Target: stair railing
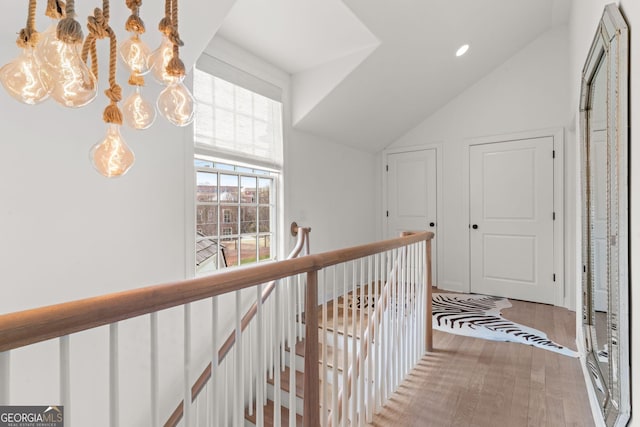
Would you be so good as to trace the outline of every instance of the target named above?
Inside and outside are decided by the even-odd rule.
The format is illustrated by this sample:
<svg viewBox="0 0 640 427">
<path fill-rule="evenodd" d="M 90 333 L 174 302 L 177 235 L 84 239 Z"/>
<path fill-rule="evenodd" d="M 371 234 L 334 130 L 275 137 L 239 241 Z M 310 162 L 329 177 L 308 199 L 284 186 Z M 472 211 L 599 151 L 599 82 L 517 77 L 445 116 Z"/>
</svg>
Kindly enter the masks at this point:
<svg viewBox="0 0 640 427">
<path fill-rule="evenodd" d="M 420 344 L 412 347 L 413 341 L 405 341 L 408 353 L 404 357 L 408 360 L 402 373 L 402 379 L 417 362 L 422 354 L 422 349 L 432 352 L 431 323 L 431 291 L 432 287 L 431 272 L 431 247 L 428 243 L 423 254 L 421 247 L 403 247 L 395 256 L 392 267 L 378 295 L 368 295 L 369 300 L 373 297 L 372 310 L 367 311 L 368 320 L 360 341 L 355 343 L 353 363 L 348 366 L 346 382 L 339 389 L 337 396 L 337 404 L 328 413 L 326 425 L 330 427 L 337 425 L 361 425 L 365 422 L 371 422 L 373 413 L 378 411 L 385 399 L 381 398 L 385 386 L 381 378 L 365 378 L 363 370 L 369 362 L 369 373 L 374 359 L 370 351 L 371 346 L 377 351 L 393 351 L 399 343 L 395 341 L 382 350 L 380 345 L 374 342 L 374 337 L 380 338 L 378 330 L 384 328 L 385 314 L 392 317 L 394 313 L 388 312 L 389 300 L 393 298 L 391 288 L 396 290 L 395 299 L 401 301 L 406 312 L 401 319 L 404 332 L 412 340 L 417 340 Z M 359 402 L 351 398 L 358 380 L 369 385 L 369 390 L 362 387 Z M 393 368 L 391 364 L 380 361 L 379 363 L 382 373 Z M 425 270 L 420 269 L 420 264 L 415 257 L 426 256 Z M 415 294 L 424 294 L 425 306 L 419 305 Z M 397 297 L 399 288 L 403 286 L 405 292 L 402 297 Z M 420 325 L 424 325 L 425 336 L 417 335 L 421 329 Z M 402 236 L 408 236 L 416 233 L 403 231 Z M 352 403 L 352 413 L 348 412 L 350 398 Z M 364 415 L 357 408 L 366 408 Z M 412 324 L 405 321 L 412 317 Z M 425 307 L 425 313 L 421 312 L 421 307 Z M 361 291 L 360 302 L 364 298 Z M 392 390 L 400 384 L 396 382 Z M 360 290 L 368 291 L 366 287 Z M 424 318 L 424 324 L 419 320 Z"/>
<path fill-rule="evenodd" d="M 327 377 L 326 367 L 320 368 L 318 314 L 325 318 L 327 289 L 339 287 L 334 279 L 340 270 L 352 285 L 343 284 L 344 289 L 354 290 L 357 283 L 373 283 L 368 278 L 386 275 L 392 260 L 407 247 L 412 259 L 419 260 L 420 254 L 429 253 L 433 233 L 424 232 L 360 246 L 247 267 L 220 271 L 205 277 L 136 289 L 29 310 L 0 315 L 0 405 L 9 405 L 25 397 L 22 385 L 33 381 L 30 369 L 23 369 L 25 360 L 37 360 L 44 364 L 57 359 L 58 390 L 47 389 L 46 400 L 65 406 L 65 426 L 96 425 L 95 414 L 108 409 L 100 424 L 118 427 L 133 410 L 142 412 L 143 395 L 131 402 L 121 396 L 123 391 L 131 395 L 131 390 L 120 387 L 129 348 L 148 344 L 149 402 L 143 424 L 155 426 L 168 414 L 161 414 L 170 393 L 181 381 L 185 405 L 181 424 L 188 427 L 196 425 L 244 425 L 246 394 L 264 400 L 264 377 L 273 375 L 278 385 L 285 345 L 291 350 L 295 345 L 295 312 L 291 305 L 304 306 L 304 371 L 303 424 L 308 427 L 326 425 L 326 417 L 320 415 L 321 399 L 324 403 L 323 414 L 328 413 L 327 384 L 320 389 L 320 370 Z M 222 320 L 218 315 L 218 299 L 235 294 L 235 314 L 234 318 L 236 341 L 225 359 L 229 369 L 211 374 L 217 380 L 212 388 L 226 393 L 208 393 L 213 406 L 207 406 L 203 419 L 198 403 L 192 404 L 192 371 L 199 365 L 198 356 L 192 351 L 202 337 L 192 332 L 203 303 L 210 302 L 211 321 L 210 360 L 214 370 L 220 356 L 216 336 L 218 323 Z M 390 392 L 389 386 L 399 383 L 400 366 L 408 366 L 402 355 L 392 352 L 391 345 L 411 346 L 410 338 L 400 335 L 403 318 L 386 315 L 388 319 L 380 324 L 383 332 L 372 339 L 389 345 L 376 347 L 367 359 L 371 379 L 387 380 L 387 387 L 367 395 L 376 397 Z M 276 319 L 242 335 L 241 290 L 255 295 L 257 319 Z M 176 378 L 163 371 L 162 384 L 159 373 L 172 358 L 165 358 L 166 339 L 172 343 L 171 352 L 182 349 L 183 368 Z M 391 285 L 386 313 L 395 310 L 408 313 L 397 296 L 419 294 Z M 79 348 L 93 355 L 95 346 L 106 347 L 105 365 L 89 366 L 92 360 L 79 360 Z M 137 335 L 131 339 L 129 327 L 134 318 L 138 318 L 136 326 L 149 320 L 148 342 Z M 410 264 L 402 270 L 402 278 L 429 269 L 427 257 L 422 256 L 421 265 Z M 253 373 L 245 375 L 242 370 L 255 354 L 263 354 Z M 176 308 L 182 308 L 182 333 L 167 335 L 166 329 L 175 331 Z M 275 296 L 262 304 L 265 285 L 275 280 Z M 415 350 L 419 353 L 430 347 L 431 333 L 428 326 L 423 335 L 426 339 Z M 394 372 L 383 373 L 379 362 L 385 359 L 395 361 Z M 423 323 L 427 325 L 431 316 L 427 305 L 422 305 Z M 358 378 L 358 387 L 351 398 L 364 390 L 364 378 Z M 256 348 L 242 340 L 247 335 L 254 335 Z M 289 424 L 294 425 L 299 421 L 291 409 Z M 360 409 L 360 403 L 352 403 L 352 415 Z M 298 290 L 290 294 L 283 291 L 286 285 Z M 365 275 L 363 271 L 375 268 L 378 273 Z M 356 319 L 353 315 L 351 329 L 356 334 Z M 181 337 L 184 345 L 175 345 L 175 337 Z M 327 346 L 323 344 L 323 359 L 327 359 Z M 379 292 L 369 285 L 368 294 Z M 58 341 L 35 345 L 52 338 Z M 290 384 L 295 385 L 295 375 L 291 375 Z M 262 366 L 271 366 L 269 375 Z M 171 322 L 165 322 L 163 316 L 170 316 Z M 325 330 L 321 336 L 324 341 L 328 336 Z M 77 389 L 76 383 L 89 388 Z M 105 342 L 102 330 L 109 335 Z M 277 407 L 276 422 L 280 421 Z M 273 311 L 274 317 L 265 315 Z M 81 378 L 85 373 L 91 378 Z"/>
<path fill-rule="evenodd" d="M 218 351 L 218 359 L 208 363 L 207 365 L 191 388 L 191 402 L 193 403 L 204 389 L 213 376 L 212 371 L 212 366 L 222 364 L 236 342 L 237 336 L 236 331 L 232 331 L 228 336 Z M 297 236 L 296 244 L 289 254 L 286 259 L 291 259 L 299 257 L 303 252 L 307 255 L 310 255 L 309 234 L 311 231 L 311 227 L 300 227 L 294 222 L 291 229 L 292 234 Z M 244 333 L 247 328 L 255 318 L 258 312 L 258 303 L 256 300 L 241 319 L 240 334 Z M 181 420 L 184 414 L 184 400 L 182 400 L 165 423 L 163 427 L 176 427 Z M 267 283 L 261 293 L 260 305 L 264 305 L 276 287 L 277 280 L 273 280 Z"/>
<path fill-rule="evenodd" d="M 321 416 L 321 426 L 346 426 L 361 425 L 372 420 L 373 414 L 377 412 L 424 353 L 432 350 L 431 321 L 431 246 L 428 240 L 425 244 L 407 245 L 389 252 L 376 254 L 373 258 L 356 260 L 354 265 L 345 265 L 342 295 L 332 301 L 329 308 L 321 306 L 322 318 L 327 319 L 326 310 L 333 308 L 332 319 L 325 328 L 321 328 L 321 342 L 333 341 L 333 360 L 327 359 L 326 344 L 321 355 L 322 402 L 331 401 L 323 409 Z M 342 369 L 335 369 L 340 361 L 336 356 L 336 341 L 342 341 Z M 341 336 L 336 336 L 336 324 L 344 325 Z M 406 237 L 416 233 L 402 233 Z M 328 378 L 329 371 L 334 378 Z M 330 382 L 331 388 L 325 385 Z M 333 334 L 326 329 L 332 329 Z"/>
</svg>

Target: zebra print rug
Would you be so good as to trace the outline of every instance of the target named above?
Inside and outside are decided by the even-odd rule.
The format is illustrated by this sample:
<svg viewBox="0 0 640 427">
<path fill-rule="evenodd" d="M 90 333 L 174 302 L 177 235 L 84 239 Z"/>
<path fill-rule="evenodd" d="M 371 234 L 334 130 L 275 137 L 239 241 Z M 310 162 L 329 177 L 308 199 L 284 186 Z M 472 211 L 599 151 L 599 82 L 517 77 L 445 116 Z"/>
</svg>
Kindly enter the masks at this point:
<svg viewBox="0 0 640 427">
<path fill-rule="evenodd" d="M 497 297 L 477 295 L 434 293 L 432 297 L 433 315 L 433 328 L 445 332 L 490 340 L 514 342 L 530 345 L 572 357 L 578 357 L 577 352 L 562 346 L 550 340 L 545 333 L 530 327 L 518 324 L 506 319 L 501 316 L 501 310 L 512 306 L 508 299 Z"/>
</svg>

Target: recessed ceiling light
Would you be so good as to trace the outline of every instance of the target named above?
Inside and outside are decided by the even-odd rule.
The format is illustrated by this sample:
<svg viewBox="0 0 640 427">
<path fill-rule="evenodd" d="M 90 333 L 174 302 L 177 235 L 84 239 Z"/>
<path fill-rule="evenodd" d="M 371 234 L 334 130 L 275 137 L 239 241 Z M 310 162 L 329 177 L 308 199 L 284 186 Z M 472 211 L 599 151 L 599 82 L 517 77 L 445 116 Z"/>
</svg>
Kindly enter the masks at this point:
<svg viewBox="0 0 640 427">
<path fill-rule="evenodd" d="M 469 48 L 469 45 L 467 44 L 463 44 L 456 52 L 456 56 L 459 57 L 465 54 Z"/>
</svg>

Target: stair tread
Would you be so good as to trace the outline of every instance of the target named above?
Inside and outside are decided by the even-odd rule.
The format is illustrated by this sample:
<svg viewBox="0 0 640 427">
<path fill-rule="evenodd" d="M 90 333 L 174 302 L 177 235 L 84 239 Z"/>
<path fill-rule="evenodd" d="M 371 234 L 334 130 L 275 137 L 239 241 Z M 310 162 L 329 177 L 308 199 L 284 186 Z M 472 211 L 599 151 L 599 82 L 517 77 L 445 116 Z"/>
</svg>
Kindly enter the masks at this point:
<svg viewBox="0 0 640 427">
<path fill-rule="evenodd" d="M 281 371 L 281 377 L 280 381 L 281 385 L 281 389 L 287 392 L 291 391 L 290 390 L 290 382 L 291 370 L 287 365 L 284 370 Z M 304 373 L 296 370 L 295 375 L 296 396 L 303 398 L 304 388 Z M 275 378 L 275 374 L 273 378 L 268 378 L 266 382 L 274 386 Z"/>
<path fill-rule="evenodd" d="M 264 406 L 264 427 L 274 427 L 275 403 L 271 400 L 267 400 L 267 402 Z M 282 405 L 280 409 L 281 413 L 281 426 L 289 426 L 289 410 Z M 254 403 L 253 414 L 249 415 L 247 410 L 245 414 L 245 419 L 255 424 L 257 423 L 257 417 L 256 408 Z M 296 425 L 301 426 L 303 422 L 303 418 L 300 414 L 296 414 Z"/>
<path fill-rule="evenodd" d="M 333 368 L 333 356 L 334 352 L 337 352 L 337 362 L 338 360 L 337 368 L 339 371 L 343 371 L 343 350 L 331 345 L 327 345 L 327 365 L 331 368 Z M 296 345 L 296 355 L 304 358 L 304 339 Z M 324 345 L 321 341 L 319 344 L 319 361 L 322 365 L 323 357 L 323 347 Z"/>
</svg>

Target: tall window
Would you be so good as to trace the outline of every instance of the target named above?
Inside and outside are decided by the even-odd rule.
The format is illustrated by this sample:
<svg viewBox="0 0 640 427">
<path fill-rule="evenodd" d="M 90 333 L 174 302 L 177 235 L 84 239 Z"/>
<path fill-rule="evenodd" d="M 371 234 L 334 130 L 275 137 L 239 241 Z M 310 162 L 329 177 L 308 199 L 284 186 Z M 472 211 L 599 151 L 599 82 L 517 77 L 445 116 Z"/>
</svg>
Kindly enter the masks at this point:
<svg viewBox="0 0 640 427">
<path fill-rule="evenodd" d="M 196 178 L 196 273 L 201 274 L 226 267 L 274 259 L 277 253 L 276 224 L 277 215 L 276 192 L 282 161 L 282 105 L 280 101 L 280 90 L 269 84 L 204 54 L 199 60 L 194 75 L 194 94 L 198 103 L 194 135 L 196 151 L 194 163 Z"/>
</svg>

